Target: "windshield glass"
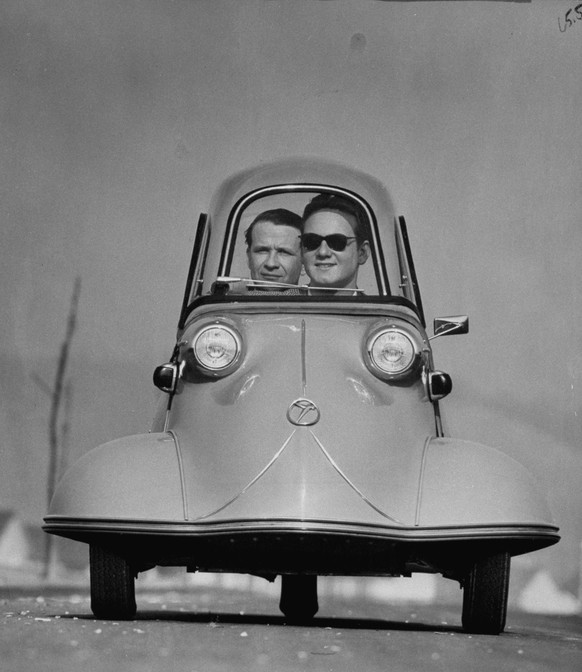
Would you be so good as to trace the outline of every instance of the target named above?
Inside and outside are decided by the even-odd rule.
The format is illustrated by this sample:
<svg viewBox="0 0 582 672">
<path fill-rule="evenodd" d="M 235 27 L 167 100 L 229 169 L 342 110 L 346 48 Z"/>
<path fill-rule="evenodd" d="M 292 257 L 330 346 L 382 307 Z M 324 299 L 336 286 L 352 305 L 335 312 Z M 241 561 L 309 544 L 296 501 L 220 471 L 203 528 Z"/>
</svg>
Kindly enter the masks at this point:
<svg viewBox="0 0 582 672">
<path fill-rule="evenodd" d="M 197 230 L 182 312 L 182 322 L 198 298 L 243 294 L 252 291 L 274 292 L 287 285 L 295 285 L 295 292 L 286 291 L 285 296 L 307 295 L 357 301 L 359 297 L 401 297 L 420 305 L 402 218 L 398 218 L 390 194 L 378 179 L 352 167 L 323 159 L 294 157 L 282 159 L 248 168 L 227 178 L 214 193 L 207 215 L 202 216 Z M 357 212 L 337 218 L 336 206 L 312 219 L 304 215 L 312 200 L 330 197 L 350 202 Z M 272 211 L 285 212 L 286 221 L 260 226 L 247 233 L 259 216 Z M 334 290 L 343 284 L 343 289 L 333 297 Z M 263 263 L 270 255 L 279 259 Z M 305 223 L 300 246 L 298 237 Z M 256 244 L 259 249 L 252 249 L 248 243 Z M 362 227 L 354 223 L 360 219 Z M 255 231 L 260 233 L 257 243 Z M 314 286 L 324 291 L 314 291 Z"/>
<path fill-rule="evenodd" d="M 316 286 L 321 290 L 332 293 L 344 287 L 370 294 L 386 293 L 380 269 L 383 264 L 378 246 L 377 226 L 373 212 L 362 199 L 343 190 L 302 185 L 283 188 L 265 188 L 242 199 L 233 210 L 229 219 L 219 276 L 255 280 L 252 286 L 266 290 L 283 288 L 287 285 Z M 314 203 L 319 204 L 314 212 L 303 221 L 303 214 L 316 207 Z"/>
</svg>

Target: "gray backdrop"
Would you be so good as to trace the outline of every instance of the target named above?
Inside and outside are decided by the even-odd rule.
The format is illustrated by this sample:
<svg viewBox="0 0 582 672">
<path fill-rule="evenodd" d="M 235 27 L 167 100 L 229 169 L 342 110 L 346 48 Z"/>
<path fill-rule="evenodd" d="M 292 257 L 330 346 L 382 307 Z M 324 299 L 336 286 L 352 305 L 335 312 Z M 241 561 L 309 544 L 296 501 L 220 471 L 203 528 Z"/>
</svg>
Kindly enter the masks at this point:
<svg viewBox="0 0 582 672">
<path fill-rule="evenodd" d="M 445 407 L 454 434 L 498 447 L 525 464 L 540 479 L 565 538 L 558 546 L 527 557 L 528 568 L 547 567 L 558 584 L 575 591 L 582 535 L 580 482 L 582 475 L 580 281 L 581 246 L 582 21 L 566 25 L 565 14 L 575 2 L 412 2 L 284 0 L 183 1 L 4 0 L 0 8 L 1 118 L 0 281 L 1 432 L 0 509 L 16 509 L 25 520 L 39 522 L 45 511 L 50 399 L 42 385 L 52 386 L 75 278 L 82 279 L 78 318 L 68 369 L 69 386 L 61 419 L 69 421 L 65 464 L 107 439 L 148 429 L 155 398 L 151 370 L 170 356 L 196 221 L 218 183 L 233 171 L 280 156 L 308 154 L 344 161 L 383 180 L 409 224 L 427 316 L 469 313 L 471 334 L 435 342 L 436 365 L 452 374 L 455 388 Z"/>
</svg>

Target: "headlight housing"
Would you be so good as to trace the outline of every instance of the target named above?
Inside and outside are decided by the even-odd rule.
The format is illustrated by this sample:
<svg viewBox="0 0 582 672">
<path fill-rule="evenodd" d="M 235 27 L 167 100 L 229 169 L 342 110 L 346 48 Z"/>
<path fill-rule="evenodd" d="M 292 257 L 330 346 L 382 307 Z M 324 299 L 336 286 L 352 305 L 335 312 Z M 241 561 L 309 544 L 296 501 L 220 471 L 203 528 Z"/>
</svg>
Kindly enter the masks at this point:
<svg viewBox="0 0 582 672">
<path fill-rule="evenodd" d="M 242 350 L 242 340 L 240 334 L 232 327 L 223 323 L 212 323 L 204 326 L 198 330 L 191 340 L 191 349 L 199 369 L 208 375 L 221 376 L 230 373 L 238 364 L 241 358 Z"/>
<path fill-rule="evenodd" d="M 372 331 L 367 339 L 365 347 L 365 358 L 369 369 L 378 377 L 389 380 L 397 380 L 407 376 L 416 370 L 421 359 L 422 347 L 420 336 L 398 325 L 386 325 Z"/>
</svg>

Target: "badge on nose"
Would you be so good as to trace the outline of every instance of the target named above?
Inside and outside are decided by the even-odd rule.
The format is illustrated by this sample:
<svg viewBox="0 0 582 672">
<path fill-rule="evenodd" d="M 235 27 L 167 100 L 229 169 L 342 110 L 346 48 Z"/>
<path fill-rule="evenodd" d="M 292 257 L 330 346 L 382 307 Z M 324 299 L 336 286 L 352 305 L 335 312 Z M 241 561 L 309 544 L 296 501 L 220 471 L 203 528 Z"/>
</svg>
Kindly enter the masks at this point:
<svg viewBox="0 0 582 672">
<path fill-rule="evenodd" d="M 298 426 L 311 426 L 317 423 L 320 418 L 320 412 L 315 403 L 310 400 L 303 398 L 299 398 L 290 405 L 287 412 L 287 418 L 291 424 Z"/>
</svg>

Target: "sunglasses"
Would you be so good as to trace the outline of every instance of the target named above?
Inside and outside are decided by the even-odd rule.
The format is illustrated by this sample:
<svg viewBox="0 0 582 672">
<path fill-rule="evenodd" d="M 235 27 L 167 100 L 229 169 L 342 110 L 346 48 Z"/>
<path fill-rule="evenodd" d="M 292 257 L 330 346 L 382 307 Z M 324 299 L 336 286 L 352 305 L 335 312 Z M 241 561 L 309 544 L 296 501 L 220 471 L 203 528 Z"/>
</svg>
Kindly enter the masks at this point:
<svg viewBox="0 0 582 672">
<path fill-rule="evenodd" d="M 331 250 L 340 252 L 344 250 L 351 241 L 356 240 L 356 237 L 349 237 L 343 234 L 337 233 L 324 236 L 313 233 L 305 233 L 299 236 L 303 248 L 309 251 L 317 250 L 324 240 Z"/>
</svg>

